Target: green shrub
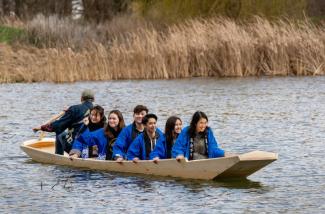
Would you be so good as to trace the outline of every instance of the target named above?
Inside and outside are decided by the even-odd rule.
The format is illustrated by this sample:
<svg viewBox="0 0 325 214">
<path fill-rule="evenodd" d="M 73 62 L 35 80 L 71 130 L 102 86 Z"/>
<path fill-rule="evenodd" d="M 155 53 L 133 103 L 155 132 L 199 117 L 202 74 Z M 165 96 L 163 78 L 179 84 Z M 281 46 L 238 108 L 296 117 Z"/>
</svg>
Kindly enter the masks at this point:
<svg viewBox="0 0 325 214">
<path fill-rule="evenodd" d="M 0 26 L 0 43 L 10 43 L 14 41 L 19 38 L 23 34 L 23 30 L 18 28 L 4 26 Z"/>
</svg>

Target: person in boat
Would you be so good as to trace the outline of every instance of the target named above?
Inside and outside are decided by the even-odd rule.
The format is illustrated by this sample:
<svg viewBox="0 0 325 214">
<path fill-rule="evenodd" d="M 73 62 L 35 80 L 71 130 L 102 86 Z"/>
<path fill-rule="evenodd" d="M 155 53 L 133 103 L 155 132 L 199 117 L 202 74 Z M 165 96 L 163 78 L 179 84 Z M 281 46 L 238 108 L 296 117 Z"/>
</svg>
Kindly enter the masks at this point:
<svg viewBox="0 0 325 214">
<path fill-rule="evenodd" d="M 223 149 L 218 148 L 218 145 L 211 128 L 208 125 L 208 118 L 204 112 L 198 111 L 194 113 L 189 127 L 184 128 L 178 137 L 172 149 L 172 157 L 179 161 L 182 159 L 186 158 L 189 160 L 193 160 L 211 158 L 224 157 L 225 153 Z"/>
<path fill-rule="evenodd" d="M 87 132 L 85 137 L 80 140 L 81 142 L 73 146 L 73 148 L 70 153 L 70 158 L 76 158 L 83 154 L 83 149 L 90 147 L 94 147 L 94 146 L 98 148 L 98 159 L 112 160 L 112 156 L 113 152 L 112 147 L 114 143 L 121 131 L 125 126 L 124 119 L 122 113 L 118 110 L 111 110 L 108 115 L 108 124 L 103 128 L 97 130 L 93 132 Z M 87 158 L 87 156 L 83 156 L 83 158 Z M 87 152 L 84 153 L 87 154 Z"/>
<path fill-rule="evenodd" d="M 118 162 L 120 162 L 126 159 L 127 150 L 132 142 L 138 135 L 142 133 L 144 129 L 144 125 L 142 124 L 142 120 L 144 116 L 148 113 L 148 108 L 142 105 L 138 105 L 134 108 L 134 112 L 133 117 L 134 121 L 133 123 L 125 127 L 119 135 L 113 147 L 113 158 Z"/>
<path fill-rule="evenodd" d="M 165 127 L 166 148 L 166 158 L 168 158 L 168 159 L 172 157 L 171 150 L 172 152 L 172 148 L 178 136 L 181 132 L 182 128 L 182 121 L 179 117 L 175 116 L 172 116 L 167 119 Z"/>
<path fill-rule="evenodd" d="M 81 97 L 81 104 L 71 106 L 58 115 L 58 119 L 49 122 L 39 127 L 33 128 L 33 131 L 38 131 L 40 130 L 48 132 L 55 132 L 56 134 L 55 149 L 55 153 L 58 154 L 63 155 L 65 150 L 68 154 L 72 147 L 72 143 L 74 140 L 76 135 L 80 129 L 83 123 L 83 119 L 89 116 L 90 110 L 93 106 L 94 98 L 94 93 L 90 90 L 87 89 L 82 92 Z"/>
<path fill-rule="evenodd" d="M 153 160 L 157 163 L 159 159 L 166 159 L 166 148 L 165 137 L 163 133 L 157 128 L 157 116 L 154 114 L 147 114 L 142 121 L 145 127 L 144 132 L 139 135 L 131 144 L 127 152 L 127 159 L 134 162 L 138 162 L 138 160 Z"/>
<path fill-rule="evenodd" d="M 97 146 L 89 147 L 87 142 L 90 140 L 90 132 L 92 132 L 104 127 L 106 124 L 106 118 L 104 114 L 104 108 L 98 105 L 96 105 L 90 110 L 90 114 L 89 116 L 77 134 L 72 146 L 72 150 L 70 151 L 69 155 L 74 157 L 78 157 L 81 155 L 81 151 L 85 150 L 85 148 L 88 152 L 85 157 L 97 157 L 98 155 L 98 150 Z"/>
</svg>

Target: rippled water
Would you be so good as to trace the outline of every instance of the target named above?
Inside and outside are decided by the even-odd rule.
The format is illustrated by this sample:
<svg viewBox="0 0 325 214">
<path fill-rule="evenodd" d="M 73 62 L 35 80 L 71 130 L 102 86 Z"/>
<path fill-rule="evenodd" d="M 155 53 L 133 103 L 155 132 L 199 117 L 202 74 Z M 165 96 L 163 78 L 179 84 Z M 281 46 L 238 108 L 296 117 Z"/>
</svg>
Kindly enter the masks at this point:
<svg viewBox="0 0 325 214">
<path fill-rule="evenodd" d="M 324 159 L 325 147 L 325 77 L 289 78 L 211 79 L 193 79 L 165 81 L 127 81 L 89 82 L 70 84 L 0 84 L 0 213 L 7 213 L 51 213 L 55 212 L 108 213 L 126 212 L 137 213 L 218 213 L 258 213 L 262 212 L 317 213 L 325 213 L 324 197 L 325 189 L 325 163 Z M 96 102 L 104 106 L 107 111 L 116 108 L 122 111 L 127 122 L 132 122 L 132 108 L 137 104 L 146 104 L 159 118 L 158 125 L 162 128 L 167 117 L 174 114 L 180 115 L 185 124 L 189 123 L 191 115 L 197 110 L 205 111 L 209 117 L 209 125 L 213 128 L 221 147 L 228 151 L 242 153 L 254 150 L 261 150 L 279 153 L 279 160 L 244 180 L 238 181 L 198 181 L 84 170 L 73 168 L 35 163 L 18 148 L 23 141 L 37 137 L 30 129 L 42 123 L 68 105 L 78 103 L 81 91 L 89 87 L 96 91 Z"/>
</svg>

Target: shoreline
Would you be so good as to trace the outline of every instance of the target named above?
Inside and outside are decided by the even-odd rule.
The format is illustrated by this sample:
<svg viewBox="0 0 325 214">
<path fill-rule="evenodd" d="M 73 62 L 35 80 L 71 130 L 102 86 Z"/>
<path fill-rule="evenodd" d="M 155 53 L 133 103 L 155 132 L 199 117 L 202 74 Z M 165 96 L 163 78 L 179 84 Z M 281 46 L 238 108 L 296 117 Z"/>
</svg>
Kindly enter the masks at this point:
<svg viewBox="0 0 325 214">
<path fill-rule="evenodd" d="M 265 76 L 312 76 L 325 75 L 325 32 L 324 28 L 316 26 L 309 22 L 297 23 L 281 20 L 273 22 L 257 17 L 253 22 L 241 24 L 226 18 L 194 19 L 160 29 L 141 21 L 125 21 L 125 17 L 119 20 L 101 25 L 90 25 L 86 28 L 81 24 L 77 24 L 66 19 L 40 17 L 35 21 L 26 24 L 24 37 L 10 44 L 0 43 L 0 83 L 29 82 L 60 82 L 154 79 L 174 79 L 196 77 L 234 77 Z"/>
</svg>

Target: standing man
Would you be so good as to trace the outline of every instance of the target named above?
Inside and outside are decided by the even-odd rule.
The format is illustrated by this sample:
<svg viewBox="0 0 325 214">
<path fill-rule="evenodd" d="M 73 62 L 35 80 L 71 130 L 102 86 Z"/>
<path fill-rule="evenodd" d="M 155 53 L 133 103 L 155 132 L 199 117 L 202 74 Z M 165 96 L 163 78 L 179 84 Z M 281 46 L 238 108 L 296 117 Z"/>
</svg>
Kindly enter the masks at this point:
<svg viewBox="0 0 325 214">
<path fill-rule="evenodd" d="M 140 160 L 154 160 L 155 163 L 157 163 L 159 159 L 166 159 L 166 148 L 165 137 L 163 133 L 157 128 L 157 116 L 154 114 L 147 114 L 143 119 L 143 123 L 145 127 L 144 132 L 137 137 L 131 144 L 127 152 L 127 159 L 132 161 L 136 163 Z"/>
<path fill-rule="evenodd" d="M 84 90 L 81 95 L 81 104 L 71 106 L 66 110 L 60 114 L 59 114 L 57 119 L 49 122 L 39 127 L 33 128 L 33 131 L 38 131 L 40 130 L 48 132 L 55 132 L 56 134 L 55 149 L 55 153 L 58 154 L 63 155 L 65 150 L 68 154 L 72 147 L 72 143 L 76 135 L 81 127 L 83 123 L 83 119 L 89 116 L 90 110 L 93 106 L 94 98 L 94 93 L 90 90 Z"/>
<path fill-rule="evenodd" d="M 148 113 L 148 108 L 142 105 L 138 105 L 134 108 L 134 112 L 133 116 L 134 122 L 123 129 L 119 135 L 113 147 L 113 158 L 118 162 L 120 162 L 126 159 L 127 150 L 132 142 L 138 135 L 142 133 L 144 129 L 144 125 L 142 124 L 142 120 L 144 116 Z"/>
</svg>

